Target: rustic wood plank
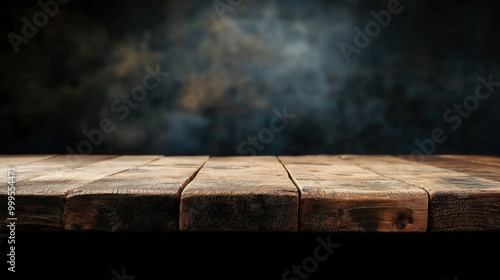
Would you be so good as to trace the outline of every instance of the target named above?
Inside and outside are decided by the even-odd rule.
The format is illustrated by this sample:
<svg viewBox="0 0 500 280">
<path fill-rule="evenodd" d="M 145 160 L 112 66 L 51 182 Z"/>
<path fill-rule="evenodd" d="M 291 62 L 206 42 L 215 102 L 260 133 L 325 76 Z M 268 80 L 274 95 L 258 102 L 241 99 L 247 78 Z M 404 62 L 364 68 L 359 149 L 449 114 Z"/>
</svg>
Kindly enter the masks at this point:
<svg viewBox="0 0 500 280">
<path fill-rule="evenodd" d="M 30 162 L 19 164 L 16 167 L 16 182 L 19 183 L 26 180 L 64 170 L 68 171 L 72 169 L 78 168 L 83 166 L 101 161 L 106 160 L 117 157 L 118 156 L 106 155 L 90 155 L 82 157 L 79 161 L 75 162 L 68 162 L 66 155 L 58 155 L 60 156 L 48 157 L 42 160 Z"/>
<path fill-rule="evenodd" d="M 321 155 L 317 156 L 280 156 L 279 158 L 290 173 L 291 177 L 300 190 L 300 230 L 307 232 L 365 231 L 378 232 L 425 232 L 427 225 L 428 196 L 425 191 L 406 183 L 385 177 L 347 162 L 336 156 Z"/>
<path fill-rule="evenodd" d="M 44 160 L 54 157 L 56 156 L 52 155 L 0 155 L 0 167 L 16 167 L 17 165 Z"/>
<path fill-rule="evenodd" d="M 403 157 L 406 159 L 414 161 L 441 168 L 448 169 L 459 172 L 467 174 L 474 177 L 487 179 L 496 181 L 500 182 L 500 166 L 495 166 L 495 165 L 479 163 L 473 160 L 471 162 L 469 156 L 464 156 L 450 157 L 438 155 L 430 155 L 418 160 L 414 158 L 410 157 Z"/>
<path fill-rule="evenodd" d="M 287 172 L 276 157 L 264 156 L 256 156 L 252 157 L 220 157 L 210 158 L 195 178 L 183 191 L 181 195 L 180 218 L 180 231 L 263 231 L 267 232 L 274 231 L 297 231 L 298 225 L 298 191 L 288 176 Z"/>
<path fill-rule="evenodd" d="M 67 192 L 72 189 L 103 177 L 148 163 L 159 158 L 159 156 L 122 156 L 115 158 L 101 161 L 78 168 L 70 170 L 63 170 L 30 179 L 22 182 L 16 185 L 16 213 L 18 230 L 59 230 L 63 228 L 63 207 Z M 0 219 L 4 221 L 1 228 L 5 228 L 7 215 L 6 211 L 0 211 Z M 3 188 L 0 192 L 0 200 L 6 200 L 7 191 Z"/>
<path fill-rule="evenodd" d="M 467 161 L 476 163 L 492 165 L 500 167 L 500 157 L 489 156 L 479 155 L 469 155 L 465 156 L 461 155 L 440 155 L 440 157 L 445 158 L 453 158 Z"/>
<path fill-rule="evenodd" d="M 64 229 L 69 230 L 127 231 L 178 231 L 179 204 L 181 191 L 193 178 L 208 158 L 207 156 L 193 156 L 191 157 L 164 157 L 145 165 L 127 170 L 86 184 L 70 191 L 67 196 L 64 211 Z"/>
<path fill-rule="evenodd" d="M 463 173 L 424 164 L 390 156 L 366 156 L 344 155 L 342 159 L 368 169 L 385 176 L 406 182 L 425 189 L 429 195 L 429 231 L 473 231 L 500 230 L 500 182 L 476 177 Z"/>
</svg>

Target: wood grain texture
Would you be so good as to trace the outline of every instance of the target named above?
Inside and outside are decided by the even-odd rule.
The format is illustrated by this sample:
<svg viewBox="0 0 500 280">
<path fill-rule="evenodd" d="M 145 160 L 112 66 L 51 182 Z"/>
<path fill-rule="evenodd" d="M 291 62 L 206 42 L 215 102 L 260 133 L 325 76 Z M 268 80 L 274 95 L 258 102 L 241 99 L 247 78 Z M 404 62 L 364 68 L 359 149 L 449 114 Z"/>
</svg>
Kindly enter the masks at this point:
<svg viewBox="0 0 500 280">
<path fill-rule="evenodd" d="M 320 155 L 318 156 L 280 156 L 279 158 L 287 169 L 301 193 L 300 202 L 300 230 L 307 232 L 367 231 L 388 232 L 422 232 L 426 230 L 427 224 L 428 197 L 425 191 L 406 183 L 385 177 L 347 162 L 336 156 Z"/>
<path fill-rule="evenodd" d="M 17 165 L 44 160 L 50 158 L 54 157 L 54 155 L 0 155 L 0 167 L 16 167 Z"/>
<path fill-rule="evenodd" d="M 425 189 L 429 195 L 429 223 L 428 227 L 430 231 L 477 231 L 500 230 L 500 182 L 473 176 L 465 173 L 437 167 L 390 156 L 341 156 L 345 160 L 373 171 L 384 176 L 400 180 Z"/>
<path fill-rule="evenodd" d="M 123 156 L 97 162 L 73 169 L 66 169 L 53 172 L 52 173 L 26 180 L 16 185 L 16 211 L 18 230 L 59 230 L 63 228 L 63 212 L 66 195 L 68 191 L 77 187 L 115 173 L 123 171 L 150 162 L 159 158 L 159 156 Z M 0 217 L 3 222 L 2 228 L 6 227 L 6 218 L 7 213 L 0 211 Z M 6 194 L 6 190 L 2 190 L 0 199 L 4 199 Z"/>
<path fill-rule="evenodd" d="M 67 172 L 73 169 L 101 161 L 111 159 L 118 156 L 104 155 L 89 155 L 81 158 L 79 161 L 69 162 L 67 157 L 64 155 L 58 155 L 60 156 L 49 157 L 36 161 L 28 162 L 16 165 L 16 182 L 19 183 L 29 179 L 58 172 L 63 171 Z"/>
<path fill-rule="evenodd" d="M 500 167 L 500 157 L 489 156 L 479 155 L 468 155 L 464 156 L 460 155 L 440 155 L 441 158 L 449 158 L 458 159 L 464 161 L 476 163 L 492 165 Z"/>
<path fill-rule="evenodd" d="M 467 174 L 474 177 L 487 179 L 496 181 L 500 182 L 500 166 L 493 165 L 489 164 L 484 164 L 474 160 L 470 161 L 470 156 L 451 157 L 436 155 L 431 155 L 423 158 L 417 161 L 416 159 L 408 157 L 403 158 L 418 162 L 437 167 L 451 170 Z"/>
<path fill-rule="evenodd" d="M 106 155 L 73 157 L 44 155 L 23 156 L 3 155 L 0 159 L 0 166 L 6 172 L 8 166 L 16 167 L 16 230 L 123 231 L 288 231 L 321 232 L 362 231 L 393 232 L 426 230 L 435 231 L 500 231 L 500 158 L 491 156 L 436 155 L 419 158 L 404 156 L 369 155 L 311 156 L 284 156 L 279 158 L 267 156 L 247 157 L 205 157 L 121 156 Z M 1 231 L 6 229 L 8 211 L 0 211 Z M 7 202 L 7 188 L 0 188 L 0 201 Z"/>
<path fill-rule="evenodd" d="M 255 156 L 253 157 L 220 157 L 210 158 L 195 178 L 183 191 L 181 195 L 180 216 L 180 231 L 247 231 L 251 232 L 260 231 L 268 232 L 273 231 L 298 231 L 298 190 L 290 180 L 286 171 L 276 157 L 264 156 Z"/>
<path fill-rule="evenodd" d="M 142 166 L 126 170 L 83 185 L 70 191 L 67 196 L 64 211 L 64 229 L 69 230 L 125 231 L 178 231 L 179 204 L 181 191 L 193 178 L 208 158 L 207 156 L 193 156 L 191 157 L 164 157 Z"/>
</svg>

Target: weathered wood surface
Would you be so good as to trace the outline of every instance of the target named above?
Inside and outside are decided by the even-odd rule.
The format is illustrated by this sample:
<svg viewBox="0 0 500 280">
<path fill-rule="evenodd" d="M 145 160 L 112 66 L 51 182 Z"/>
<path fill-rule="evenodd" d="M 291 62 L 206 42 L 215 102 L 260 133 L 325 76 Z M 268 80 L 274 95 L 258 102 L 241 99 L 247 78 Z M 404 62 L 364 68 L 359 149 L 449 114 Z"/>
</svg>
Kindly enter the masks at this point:
<svg viewBox="0 0 500 280">
<path fill-rule="evenodd" d="M 467 231 L 500 230 L 500 182 L 474 176 L 447 168 L 435 167 L 425 163 L 425 158 L 420 162 L 410 161 L 402 157 L 398 158 L 390 156 L 365 156 L 345 155 L 340 158 L 373 171 L 384 176 L 405 182 L 421 188 L 427 191 L 429 195 L 429 222 L 428 227 L 430 231 Z M 475 165 L 471 161 L 471 167 Z"/>
<path fill-rule="evenodd" d="M 388 232 L 455 231 L 500 231 L 500 157 L 480 156 L 439 155 L 419 157 L 375 155 L 351 155 L 223 157 L 191 156 L 182 157 L 105 155 L 69 157 L 62 155 L 0 155 L 0 167 L 7 183 L 7 168 L 14 167 L 16 175 L 16 231 L 86 230 L 99 231 L 293 231 L 313 232 L 366 231 Z M 2 223 L 0 230 L 5 231 L 7 223 L 7 186 L 0 189 L 0 216 Z"/>
<path fill-rule="evenodd" d="M 64 227 L 68 230 L 130 231 L 174 231 L 178 230 L 179 204 L 180 194 L 182 190 L 193 178 L 208 158 L 204 156 L 191 157 L 164 157 L 144 165 L 119 172 L 91 182 L 71 190 L 67 195 L 64 210 Z"/>
<path fill-rule="evenodd" d="M 438 155 L 431 155 L 417 161 L 418 162 L 437 167 L 451 170 L 467 174 L 473 177 L 482 178 L 496 181 L 500 182 L 500 166 L 498 166 L 486 163 L 480 161 L 476 161 L 472 158 L 440 156 Z"/>
<path fill-rule="evenodd" d="M 404 182 L 382 176 L 378 174 L 345 161 L 336 156 L 329 156 L 322 155 L 318 156 L 279 157 L 288 170 L 295 183 L 299 188 L 301 193 L 300 206 L 300 227 L 303 232 L 362 231 L 397 232 L 403 231 L 424 232 L 427 226 L 428 195 L 424 190 Z"/>
<path fill-rule="evenodd" d="M 0 167 L 11 167 L 16 166 L 22 164 L 39 161 L 50 158 L 55 157 L 54 155 L 0 155 Z"/>
<path fill-rule="evenodd" d="M 48 157 L 41 159 L 43 160 L 32 161 L 16 165 L 16 182 L 19 183 L 29 179 L 65 170 L 68 171 L 94 163 L 105 160 L 115 158 L 118 156 L 102 155 L 93 155 L 84 157 L 77 161 L 68 161 L 67 157 L 63 155 L 57 155 L 59 156 Z"/>
<path fill-rule="evenodd" d="M 122 156 L 100 161 L 77 168 L 64 169 L 47 173 L 47 174 L 26 180 L 15 184 L 16 188 L 15 194 L 17 223 L 18 228 L 28 230 L 59 230 L 63 228 L 63 215 L 64 205 L 67 193 L 72 189 L 115 173 L 123 171 L 150 162 L 159 158 L 159 156 Z M 7 190 L 3 189 L 0 193 L 0 199 L 7 202 Z M 5 221 L 7 217 L 7 211 L 0 211 L 0 218 Z M 16 167 L 16 171 L 22 169 L 22 166 Z M 5 228 L 6 222 L 5 222 L 2 228 Z"/>
<path fill-rule="evenodd" d="M 473 163 L 477 163 L 484 164 L 492 165 L 500 167 L 500 157 L 487 156 L 473 155 L 462 156 L 458 155 L 442 155 L 439 157 L 444 158 L 452 158 Z"/>
<path fill-rule="evenodd" d="M 180 231 L 298 231 L 298 190 L 290 180 L 286 171 L 276 157 L 264 156 L 258 157 L 218 157 L 210 158 L 192 182 L 182 191 L 180 210 Z"/>
</svg>

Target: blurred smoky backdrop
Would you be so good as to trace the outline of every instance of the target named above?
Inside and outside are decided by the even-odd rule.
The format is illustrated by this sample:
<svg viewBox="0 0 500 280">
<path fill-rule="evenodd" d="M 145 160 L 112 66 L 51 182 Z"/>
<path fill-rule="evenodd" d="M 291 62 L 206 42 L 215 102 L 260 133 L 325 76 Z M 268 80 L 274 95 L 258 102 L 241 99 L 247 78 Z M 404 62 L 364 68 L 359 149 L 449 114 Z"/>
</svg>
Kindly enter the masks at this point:
<svg viewBox="0 0 500 280">
<path fill-rule="evenodd" d="M 312 1 L 219 0 L 215 1 L 68 1 L 3 1 L 1 10 L 0 91 L 0 153 L 65 154 L 69 152 L 100 154 L 230 155 L 249 154 L 385 153 L 390 154 L 406 154 L 417 150 L 423 153 L 500 154 L 500 72 L 499 1 L 402 1 L 389 4 L 400 12 L 390 14 L 390 20 L 379 11 L 388 10 L 388 1 Z M 438 144 L 431 137 L 437 128 L 440 140 Z M 479 84 L 483 100 L 475 97 Z M 144 79 L 150 89 L 144 90 Z"/>
</svg>

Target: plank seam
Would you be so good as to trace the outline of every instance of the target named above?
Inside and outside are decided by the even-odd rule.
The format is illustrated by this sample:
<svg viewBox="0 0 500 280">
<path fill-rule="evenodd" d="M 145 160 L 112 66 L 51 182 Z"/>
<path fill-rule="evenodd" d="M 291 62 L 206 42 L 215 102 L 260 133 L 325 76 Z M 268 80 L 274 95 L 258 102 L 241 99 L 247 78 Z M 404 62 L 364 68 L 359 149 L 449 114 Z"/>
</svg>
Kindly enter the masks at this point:
<svg viewBox="0 0 500 280">
<path fill-rule="evenodd" d="M 443 167 L 437 166 L 435 166 L 431 164 L 423 162 L 416 162 L 409 159 L 407 159 L 403 157 L 394 157 L 400 160 L 408 162 L 411 164 L 423 165 L 434 168 L 443 170 L 452 173 L 460 174 L 464 175 L 469 178 L 479 178 L 465 172 L 455 170 Z M 431 199 L 429 191 L 428 194 L 428 222 L 427 231 L 434 231 L 431 227 L 431 216 L 433 209 L 431 206 Z M 470 160 L 466 159 L 468 160 L 464 160 L 464 163 L 471 163 L 481 164 L 481 163 Z M 493 182 L 497 182 L 497 181 L 490 179 L 485 178 L 481 178 L 479 177 L 480 180 L 484 180 Z M 498 168 L 498 165 L 492 164 L 488 166 L 497 166 Z M 438 157 L 440 157 L 439 154 Z M 461 161 L 461 159 L 458 160 Z"/>
<path fill-rule="evenodd" d="M 185 189 L 196 177 L 199 172 L 204 166 L 208 161 L 211 157 L 209 155 L 207 158 L 198 168 L 181 186 L 179 191 L 178 192 L 178 203 L 177 208 L 178 212 L 177 214 L 178 218 L 176 228 L 177 226 L 176 231 L 178 232 L 182 231 L 180 230 L 181 216 L 181 202 L 182 194 Z"/>
<path fill-rule="evenodd" d="M 75 187 L 75 188 L 65 191 L 63 196 L 62 203 L 62 209 L 61 214 L 62 212 L 61 220 L 62 230 L 64 231 L 66 227 L 66 223 L 64 218 L 66 213 L 66 204 L 68 195 L 69 195 L 75 191 L 78 187 Z M 162 158 L 161 156 L 158 157 L 145 163 L 135 166 L 134 168 L 146 165 L 156 161 Z M 113 157 L 100 162 L 108 161 L 114 159 L 121 157 L 119 156 L 115 157 Z M 86 183 L 86 184 L 90 184 L 103 178 L 99 178 Z M 120 173 L 121 172 L 117 172 L 115 173 L 106 175 L 106 176 L 102 177 L 105 178 L 114 174 Z M 86 166 L 81 166 L 84 167 Z M 131 168 L 127 169 L 128 170 Z"/>
<path fill-rule="evenodd" d="M 289 178 L 297 189 L 298 194 L 297 217 L 298 221 L 297 226 L 297 232 L 301 232 L 301 221 L 300 217 L 301 209 L 301 198 L 302 192 L 300 186 L 298 182 L 293 176 L 293 175 L 283 162 L 281 160 L 279 157 L 280 156 L 276 156 L 277 159 L 281 164 L 287 173 Z"/>
<path fill-rule="evenodd" d="M 182 193 L 187 186 L 188 185 L 194 180 L 199 172 L 204 166 L 208 161 L 210 157 L 211 156 L 209 156 L 188 179 L 184 182 L 183 183 L 180 188 L 179 193 L 179 200 L 180 198 Z M 179 205 L 180 207 L 180 204 Z"/>
<path fill-rule="evenodd" d="M 430 193 L 424 188 L 406 181 L 395 178 L 393 178 L 377 172 L 369 168 L 364 167 L 358 164 L 347 161 L 340 155 L 337 157 L 348 164 L 354 165 L 359 167 L 365 170 L 367 170 L 385 178 L 386 178 L 404 183 L 418 188 L 424 191 L 427 195 L 427 222 L 426 231 L 424 232 L 429 232 L 430 220 Z M 395 157 L 391 155 L 391 157 L 397 158 Z"/>
</svg>

